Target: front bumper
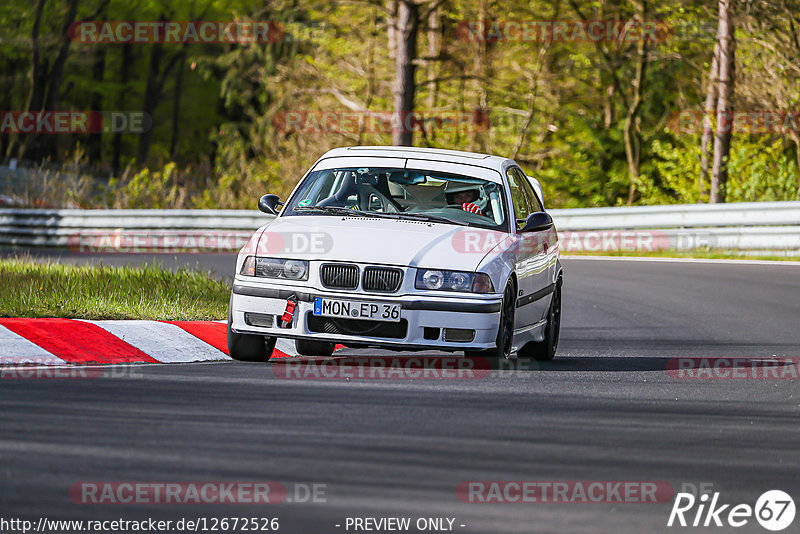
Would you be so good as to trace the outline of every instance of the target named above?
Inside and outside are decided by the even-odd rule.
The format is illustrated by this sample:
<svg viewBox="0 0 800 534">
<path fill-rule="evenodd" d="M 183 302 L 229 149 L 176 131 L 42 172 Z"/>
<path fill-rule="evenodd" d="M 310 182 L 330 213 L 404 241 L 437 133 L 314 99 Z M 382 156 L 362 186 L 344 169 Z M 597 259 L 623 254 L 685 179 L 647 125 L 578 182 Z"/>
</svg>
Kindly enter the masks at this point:
<svg viewBox="0 0 800 534">
<path fill-rule="evenodd" d="M 234 332 L 290 338 L 336 342 L 347 345 L 359 345 L 402 349 L 477 350 L 495 347 L 502 300 L 499 295 L 454 297 L 449 295 L 432 297 L 428 295 L 377 295 L 352 292 L 322 290 L 311 287 L 286 286 L 270 283 L 245 284 L 237 280 L 234 285 L 231 300 L 231 327 Z M 393 328 L 391 323 L 380 323 L 387 326 L 365 332 L 350 333 L 341 328 L 320 328 L 320 321 L 312 316 L 314 297 L 320 297 L 401 305 L 401 327 Z M 475 331 L 474 338 L 470 342 L 445 341 L 444 328 L 470 329 Z M 298 300 L 291 327 L 280 329 L 278 319 L 283 313 L 289 296 L 295 296 Z M 245 313 L 259 314 L 273 317 L 272 326 L 255 326 L 245 321 Z M 430 339 L 432 329 L 438 329 L 438 339 Z M 337 320 L 339 325 L 347 321 Z"/>
</svg>

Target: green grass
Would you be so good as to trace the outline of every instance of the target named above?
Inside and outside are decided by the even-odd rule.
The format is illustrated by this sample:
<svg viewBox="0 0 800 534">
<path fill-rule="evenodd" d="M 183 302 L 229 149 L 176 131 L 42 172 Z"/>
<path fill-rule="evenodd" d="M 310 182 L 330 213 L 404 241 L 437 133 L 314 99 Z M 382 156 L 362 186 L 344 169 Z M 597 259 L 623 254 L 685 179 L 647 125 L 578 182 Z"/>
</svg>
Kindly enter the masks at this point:
<svg viewBox="0 0 800 534">
<path fill-rule="evenodd" d="M 605 256 L 638 257 L 675 258 L 723 259 L 746 260 L 791 261 L 800 261 L 800 256 L 777 255 L 763 254 L 744 254 L 740 251 L 710 250 L 706 251 L 702 250 L 681 252 L 669 250 L 663 250 L 661 251 L 603 251 L 561 252 L 565 256 Z"/>
<path fill-rule="evenodd" d="M 230 286 L 200 271 L 183 269 L 173 272 L 160 265 L 147 265 L 140 267 L 116 267 L 84 265 L 79 266 L 37 262 L 27 258 L 0 259 L 0 317 L 52 317 L 94 319 L 212 320 L 226 319 Z"/>
</svg>

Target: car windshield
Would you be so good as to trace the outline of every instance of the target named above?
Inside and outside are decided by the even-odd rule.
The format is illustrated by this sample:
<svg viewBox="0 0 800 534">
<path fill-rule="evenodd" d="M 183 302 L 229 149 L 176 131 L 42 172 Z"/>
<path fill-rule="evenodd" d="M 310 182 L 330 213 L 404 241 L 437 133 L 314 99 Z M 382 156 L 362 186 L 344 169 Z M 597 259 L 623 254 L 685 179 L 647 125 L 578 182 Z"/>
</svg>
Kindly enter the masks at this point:
<svg viewBox="0 0 800 534">
<path fill-rule="evenodd" d="M 503 230 L 507 227 L 501 184 L 478 178 L 434 171 L 396 168 L 337 168 L 310 172 L 283 210 L 285 215 L 348 215 L 422 220 Z"/>
</svg>

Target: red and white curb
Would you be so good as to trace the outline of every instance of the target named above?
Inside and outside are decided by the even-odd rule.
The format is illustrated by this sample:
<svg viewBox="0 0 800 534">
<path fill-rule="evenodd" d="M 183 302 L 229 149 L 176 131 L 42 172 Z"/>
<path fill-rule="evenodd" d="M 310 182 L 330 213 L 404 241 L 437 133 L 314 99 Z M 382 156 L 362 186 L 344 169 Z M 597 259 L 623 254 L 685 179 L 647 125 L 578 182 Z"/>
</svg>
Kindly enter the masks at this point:
<svg viewBox="0 0 800 534">
<path fill-rule="evenodd" d="M 139 363 L 183 363 L 207 361 L 231 360 L 227 347 L 226 322 L 208 321 L 177 321 L 113 320 L 95 321 L 53 318 L 0 318 L 0 364 L 69 365 Z M 297 357 L 293 340 L 279 339 L 271 357 Z"/>
</svg>

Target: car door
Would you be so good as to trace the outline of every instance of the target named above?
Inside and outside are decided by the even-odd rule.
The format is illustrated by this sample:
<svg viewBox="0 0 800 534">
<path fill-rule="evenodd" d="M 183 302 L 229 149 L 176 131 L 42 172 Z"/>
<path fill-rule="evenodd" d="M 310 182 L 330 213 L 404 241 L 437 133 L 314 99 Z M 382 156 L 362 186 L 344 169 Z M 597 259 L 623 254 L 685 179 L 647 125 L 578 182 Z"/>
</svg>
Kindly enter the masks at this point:
<svg viewBox="0 0 800 534">
<path fill-rule="evenodd" d="M 538 233 L 537 241 L 542 247 L 541 253 L 546 256 L 546 263 L 547 269 L 546 284 L 551 285 L 555 280 L 556 272 L 558 267 L 557 262 L 559 249 L 558 244 L 558 237 L 555 227 Z M 521 175 L 525 178 L 523 182 L 523 188 L 530 201 L 532 208 L 532 212 L 545 212 L 544 208 L 540 198 L 527 176 L 520 170 Z M 550 299 L 544 299 L 541 304 L 546 315 Z"/>
<path fill-rule="evenodd" d="M 512 255 L 518 279 L 517 306 L 515 317 L 515 329 L 520 330 L 535 324 L 543 319 L 546 315 L 548 299 L 541 298 L 544 290 L 550 285 L 547 247 L 545 245 L 547 238 L 547 232 L 520 232 L 529 214 L 542 210 L 541 205 L 532 190 L 523 172 L 518 167 L 510 167 L 506 173 L 513 205 L 516 222 L 515 228 L 517 243 Z"/>
</svg>

